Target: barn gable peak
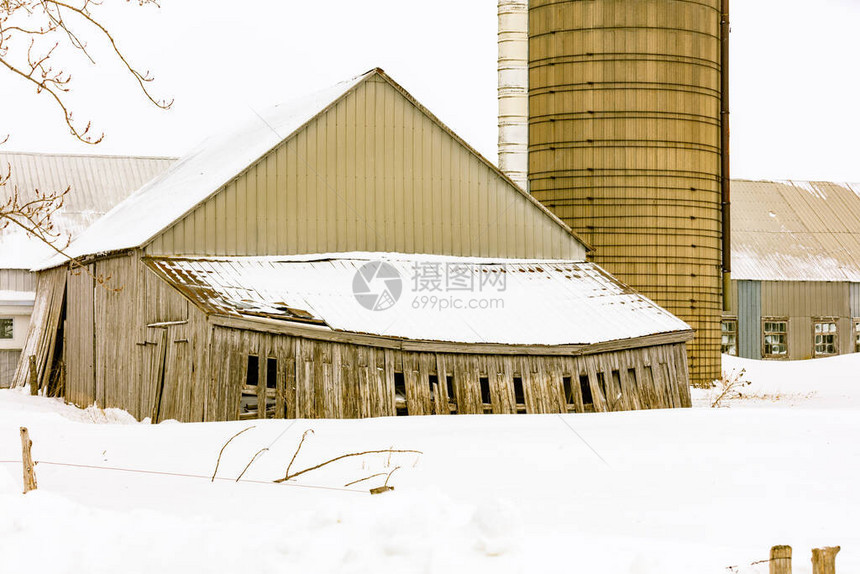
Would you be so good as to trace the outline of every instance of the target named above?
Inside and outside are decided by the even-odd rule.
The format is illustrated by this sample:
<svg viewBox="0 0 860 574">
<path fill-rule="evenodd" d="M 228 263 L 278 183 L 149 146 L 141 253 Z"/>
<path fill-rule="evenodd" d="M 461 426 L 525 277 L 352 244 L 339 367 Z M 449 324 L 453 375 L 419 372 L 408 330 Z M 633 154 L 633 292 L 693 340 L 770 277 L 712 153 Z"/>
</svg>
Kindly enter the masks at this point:
<svg viewBox="0 0 860 574">
<path fill-rule="evenodd" d="M 443 254 L 583 259 L 588 248 L 570 229 L 449 129 L 382 70 L 378 68 L 287 105 L 276 106 L 250 124 L 232 132 L 213 135 L 160 176 L 152 180 L 88 229 L 66 250 L 73 258 L 137 248 L 161 255 L 282 255 L 307 252 L 355 250 L 422 252 Z M 64 263 L 60 257 L 52 259 L 44 268 Z"/>
</svg>

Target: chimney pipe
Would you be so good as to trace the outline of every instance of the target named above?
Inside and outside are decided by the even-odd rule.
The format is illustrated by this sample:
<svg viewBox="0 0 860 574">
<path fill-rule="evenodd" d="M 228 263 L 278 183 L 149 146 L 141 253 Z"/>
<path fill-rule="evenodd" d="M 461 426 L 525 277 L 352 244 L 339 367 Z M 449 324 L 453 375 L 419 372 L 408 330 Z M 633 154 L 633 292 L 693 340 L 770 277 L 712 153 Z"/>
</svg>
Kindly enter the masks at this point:
<svg viewBox="0 0 860 574">
<path fill-rule="evenodd" d="M 729 99 L 729 37 L 730 31 L 729 8 L 729 0 L 721 0 L 721 27 L 720 31 L 721 47 L 721 168 L 722 245 L 723 310 L 727 312 L 731 311 L 731 227 L 730 210 L 731 204 L 730 189 L 731 185 L 730 174 L 730 137 L 729 120 L 730 116 Z"/>
</svg>

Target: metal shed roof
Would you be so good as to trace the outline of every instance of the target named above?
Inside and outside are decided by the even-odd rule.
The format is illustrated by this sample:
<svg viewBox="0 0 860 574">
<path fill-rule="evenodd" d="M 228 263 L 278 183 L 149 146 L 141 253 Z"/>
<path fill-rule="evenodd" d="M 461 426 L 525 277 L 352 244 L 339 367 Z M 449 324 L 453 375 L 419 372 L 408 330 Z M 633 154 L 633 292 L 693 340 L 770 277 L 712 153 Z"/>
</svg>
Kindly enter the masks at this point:
<svg viewBox="0 0 860 574">
<path fill-rule="evenodd" d="M 0 155 L 0 170 L 5 176 L 8 170 L 11 176 L 6 185 L 0 187 L 0 203 L 4 202 L 17 190 L 21 199 L 27 201 L 33 199 L 36 190 L 45 193 L 58 193 L 70 188 L 63 206 L 54 217 L 56 228 L 62 235 L 74 237 L 142 185 L 167 169 L 175 160 L 170 158 L 119 156 L 27 153 L 2 151 Z M 0 268 L 15 269 L 29 269 L 54 253 L 45 244 L 26 236 L 23 231 L 10 225 L 6 230 L 0 231 Z"/>
<path fill-rule="evenodd" d="M 789 181 L 760 181 L 732 180 L 732 278 L 743 280 L 823 281 L 860 281 L 860 184 Z"/>
<path fill-rule="evenodd" d="M 147 258 L 147 264 L 206 313 L 239 317 L 265 317 L 325 324 L 333 330 L 395 338 L 463 343 L 491 343 L 511 345 L 586 345 L 668 333 L 689 333 L 689 326 L 648 299 L 626 287 L 595 264 L 584 262 L 497 260 L 419 255 L 349 253 L 343 254 L 282 258 Z M 354 293 L 371 284 L 371 294 L 381 294 L 390 281 L 399 281 L 402 290 L 390 308 L 374 311 L 363 306 Z M 368 278 L 368 283 L 363 283 L 364 273 L 373 270 L 374 261 L 389 264 L 388 273 Z M 456 273 L 458 284 L 451 283 L 450 273 Z M 429 281 L 435 277 L 439 279 L 438 286 Z"/>
</svg>

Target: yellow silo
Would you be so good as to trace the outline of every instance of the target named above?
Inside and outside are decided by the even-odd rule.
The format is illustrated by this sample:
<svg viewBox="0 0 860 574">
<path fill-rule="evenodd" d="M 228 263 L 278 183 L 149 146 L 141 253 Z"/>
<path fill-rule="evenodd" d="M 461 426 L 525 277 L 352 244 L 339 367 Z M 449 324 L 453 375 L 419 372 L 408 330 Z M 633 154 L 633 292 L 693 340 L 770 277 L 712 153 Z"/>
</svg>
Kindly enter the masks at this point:
<svg viewBox="0 0 860 574">
<path fill-rule="evenodd" d="M 721 0 L 530 0 L 528 10 L 529 112 L 529 185 L 531 193 L 597 248 L 593 260 L 689 323 L 697 333 L 689 348 L 692 382 L 704 385 L 720 375 L 720 318 L 722 306 L 722 260 L 722 204 L 728 202 L 727 189 L 721 188 L 726 134 L 721 133 L 722 80 L 721 75 L 721 29 Z"/>
</svg>

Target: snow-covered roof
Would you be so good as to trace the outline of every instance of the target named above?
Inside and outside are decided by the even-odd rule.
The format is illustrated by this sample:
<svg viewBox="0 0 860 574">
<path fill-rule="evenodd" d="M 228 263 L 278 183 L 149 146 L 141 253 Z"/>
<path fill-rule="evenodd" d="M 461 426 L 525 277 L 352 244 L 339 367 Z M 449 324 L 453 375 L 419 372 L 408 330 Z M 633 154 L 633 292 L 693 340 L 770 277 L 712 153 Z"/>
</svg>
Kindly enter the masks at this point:
<svg viewBox="0 0 860 574">
<path fill-rule="evenodd" d="M 64 239 L 76 236 L 147 181 L 166 170 L 174 158 L 94 155 L 52 154 L 0 151 L 0 171 L 5 176 L 8 170 L 11 179 L 0 188 L 0 203 L 5 202 L 16 190 L 22 202 L 33 200 L 37 189 L 43 194 L 58 193 L 70 189 L 62 207 L 53 217 L 55 228 Z M 0 232 L 0 269 L 29 269 L 55 253 L 51 248 L 13 225 Z M 64 247 L 67 241 L 61 240 L 60 246 Z"/>
<path fill-rule="evenodd" d="M 333 330 L 415 340 L 518 345 L 586 345 L 666 333 L 689 333 L 689 326 L 648 299 L 625 286 L 592 262 L 504 260 L 397 254 L 349 253 L 298 257 L 182 258 L 148 258 L 147 264 L 206 313 L 239 317 L 263 317 L 324 324 Z"/>
<path fill-rule="evenodd" d="M 425 109 L 380 69 L 376 68 L 356 77 L 292 102 L 279 105 L 257 115 L 250 123 L 210 136 L 165 172 L 142 187 L 95 223 L 64 251 L 73 257 L 113 252 L 142 246 L 209 197 L 315 118 L 329 109 L 363 82 L 373 76 L 380 76 L 390 83 L 430 117 L 506 179 L 505 175 Z M 521 193 L 561 227 L 565 229 L 587 248 L 592 248 L 548 209 L 511 182 L 512 190 Z M 43 263 L 40 268 L 45 269 L 64 263 L 64 258 L 57 256 Z"/>
<path fill-rule="evenodd" d="M 32 306 L 35 299 L 35 293 L 30 291 L 20 291 L 0 290 L 0 306 L 6 305 L 7 306 Z"/>
<path fill-rule="evenodd" d="M 76 257 L 137 247 L 145 243 L 227 183 L 247 167 L 334 103 L 356 86 L 372 72 L 338 84 L 287 105 L 279 105 L 261 114 L 258 120 L 208 137 L 165 172 L 142 187 L 100 219 L 67 248 L 67 254 Z M 43 264 L 43 269 L 65 262 L 62 257 L 56 256 Z"/>
<path fill-rule="evenodd" d="M 732 180 L 731 236 L 732 242 L 732 278 L 742 280 L 805 281 L 860 281 L 860 184 L 788 181 L 783 182 Z"/>
</svg>

